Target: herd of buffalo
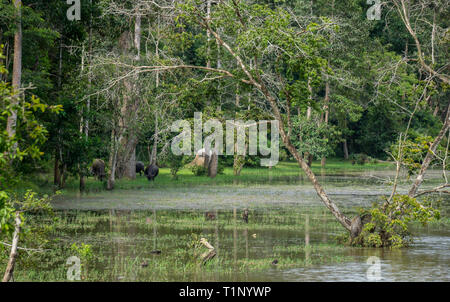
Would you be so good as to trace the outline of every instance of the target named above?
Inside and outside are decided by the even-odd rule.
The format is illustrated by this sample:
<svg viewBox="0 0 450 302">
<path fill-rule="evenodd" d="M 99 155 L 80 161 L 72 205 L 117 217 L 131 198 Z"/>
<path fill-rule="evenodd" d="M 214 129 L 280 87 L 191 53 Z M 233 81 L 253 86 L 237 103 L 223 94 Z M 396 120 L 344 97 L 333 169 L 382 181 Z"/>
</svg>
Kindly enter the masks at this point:
<svg viewBox="0 0 450 302">
<path fill-rule="evenodd" d="M 143 162 L 137 161 L 136 164 L 136 173 L 139 173 L 140 176 L 142 176 L 142 172 L 144 172 L 144 174 L 147 178 L 150 181 L 154 181 L 157 176 L 159 172 L 159 169 L 157 165 L 153 164 L 149 164 L 146 168 Z M 95 159 L 92 165 L 90 170 L 91 174 L 95 176 L 101 181 L 106 177 L 105 168 L 105 163 L 103 160 L 99 159 Z"/>
<path fill-rule="evenodd" d="M 146 168 L 143 162 L 137 161 L 136 164 L 136 174 L 142 175 L 142 171 L 149 181 L 153 181 L 157 176 L 159 172 L 158 166 L 154 164 L 150 164 Z M 106 177 L 105 168 L 105 162 L 100 159 L 95 159 L 91 167 L 90 173 L 96 177 L 102 182 Z M 217 218 L 215 212 L 205 212 L 205 220 L 214 220 Z M 243 222 L 248 223 L 249 212 L 248 209 L 244 209 L 242 216 Z"/>
</svg>

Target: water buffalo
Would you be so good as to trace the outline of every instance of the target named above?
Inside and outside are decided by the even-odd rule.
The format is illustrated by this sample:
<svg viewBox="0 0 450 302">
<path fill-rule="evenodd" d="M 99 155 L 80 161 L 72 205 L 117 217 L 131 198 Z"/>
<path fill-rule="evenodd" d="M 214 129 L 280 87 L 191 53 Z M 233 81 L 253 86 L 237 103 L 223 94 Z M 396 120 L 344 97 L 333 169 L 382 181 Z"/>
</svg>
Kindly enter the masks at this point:
<svg viewBox="0 0 450 302">
<path fill-rule="evenodd" d="M 216 219 L 216 215 L 212 212 L 206 212 L 205 215 L 205 219 L 208 220 L 214 220 Z"/>
<path fill-rule="evenodd" d="M 95 176 L 102 182 L 106 175 L 105 170 L 105 163 L 103 160 L 99 159 L 95 159 L 91 167 L 91 173 Z"/>
<path fill-rule="evenodd" d="M 248 220 L 249 212 L 247 208 L 245 208 L 243 213 L 242 217 L 245 223 L 248 223 Z"/>
<path fill-rule="evenodd" d="M 136 163 L 136 175 L 138 172 L 141 177 L 142 175 L 142 171 L 143 173 L 145 169 L 145 165 L 142 162 L 138 161 Z"/>
<path fill-rule="evenodd" d="M 155 179 L 159 172 L 159 167 L 154 164 L 152 164 L 148 166 L 147 167 L 144 171 L 144 173 L 148 180 L 151 181 Z"/>
</svg>

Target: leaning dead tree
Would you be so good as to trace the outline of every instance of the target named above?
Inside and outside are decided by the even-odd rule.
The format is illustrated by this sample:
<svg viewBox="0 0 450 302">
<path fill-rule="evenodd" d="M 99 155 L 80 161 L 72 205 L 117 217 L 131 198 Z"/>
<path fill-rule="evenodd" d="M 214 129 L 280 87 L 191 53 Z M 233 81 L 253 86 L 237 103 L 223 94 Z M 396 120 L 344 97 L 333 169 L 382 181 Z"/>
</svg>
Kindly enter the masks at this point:
<svg viewBox="0 0 450 302">
<path fill-rule="evenodd" d="M 447 107 L 447 113 L 445 118 L 444 123 L 439 133 L 435 138 L 433 142 L 429 148 L 427 153 L 422 163 L 421 168 L 411 188 L 408 193 L 408 197 L 418 197 L 417 192 L 419 187 L 422 183 L 424 179 L 425 174 L 432 160 L 435 156 L 435 153 L 437 148 L 446 134 L 450 136 L 449 130 L 450 128 L 450 103 Z M 446 187 L 447 183 L 443 186 Z M 447 148 L 448 150 L 448 145 Z M 445 161 L 444 164 L 445 166 Z"/>
<path fill-rule="evenodd" d="M 232 56 L 237 63 L 238 67 L 244 76 L 241 81 L 248 84 L 261 93 L 270 105 L 273 115 L 279 123 L 279 130 L 284 144 L 289 151 L 296 160 L 313 185 L 319 198 L 341 224 L 345 228 L 349 231 L 351 230 L 351 220 L 344 215 L 339 209 L 337 205 L 330 199 L 312 171 L 293 144 L 287 133 L 292 133 L 292 124 L 289 119 L 286 124 L 281 112 L 282 107 L 277 98 L 275 93 L 271 92 L 269 86 L 270 82 L 266 79 L 272 75 L 268 73 L 261 75 L 262 66 L 257 63 L 263 61 L 255 55 L 252 62 L 253 70 L 249 70 L 250 62 L 244 62 L 244 57 L 239 54 L 239 48 L 226 41 L 219 32 L 214 29 L 209 19 L 197 8 L 193 6 L 192 14 L 200 25 L 213 35 L 217 42 L 228 54 Z M 248 24 L 252 21 L 243 17 L 244 13 L 241 10 L 241 5 L 233 0 L 233 3 L 224 4 L 232 7 L 234 14 L 232 19 L 240 25 L 242 31 L 246 31 L 249 27 L 256 28 L 255 24 Z M 264 55 L 264 52 L 272 52 L 272 54 L 277 55 L 279 60 L 282 56 L 277 50 L 287 51 L 284 46 L 274 44 L 278 42 L 283 45 L 285 41 L 270 41 L 269 46 L 258 45 L 266 48 L 261 51 Z M 306 34 L 311 33 L 306 30 L 302 32 L 293 30 L 288 33 L 291 42 L 294 42 L 294 47 L 299 47 L 304 41 L 297 39 L 304 33 Z M 279 35 L 286 35 L 286 33 L 280 32 Z M 272 49 L 277 49 L 273 54 Z M 269 20 L 275 22 L 277 20 Z M 223 9 L 228 9 L 228 6 Z M 268 16 L 269 19 L 273 16 Z"/>
<path fill-rule="evenodd" d="M 276 63 L 284 59 L 293 60 L 293 58 L 302 57 L 297 68 L 301 68 L 301 63 L 312 65 L 311 69 L 315 67 L 311 62 L 318 53 L 308 52 L 305 49 L 309 41 L 316 42 L 320 41 L 320 30 L 327 28 L 330 24 L 323 24 L 319 29 L 293 28 L 288 25 L 289 15 L 268 12 L 266 16 L 250 18 L 246 16 L 252 7 L 237 1 L 223 1 L 219 5 L 221 11 L 216 15 L 216 19 L 224 18 L 221 22 L 237 24 L 238 29 L 234 31 L 229 30 L 226 35 L 222 34 L 209 16 L 205 16 L 203 10 L 194 5 L 187 8 L 187 15 L 214 37 L 217 43 L 236 61 L 242 75 L 238 80 L 251 86 L 261 94 L 270 105 L 273 115 L 279 122 L 279 128 L 282 139 L 285 146 L 296 160 L 311 182 L 321 200 L 336 218 L 348 231 L 352 231 L 352 223 L 329 197 L 306 162 L 292 143 L 289 135 L 292 131 L 292 125 L 289 114 L 286 119 L 283 113 L 287 107 L 280 97 L 280 87 L 276 80 L 287 76 Z M 416 42 L 418 61 L 421 67 L 431 75 L 444 83 L 449 84 L 448 75 L 441 70 L 436 71 L 425 61 L 420 42 L 410 22 L 408 14 L 409 10 L 405 1 L 395 1 L 400 15 L 410 33 Z M 447 114 L 440 132 L 435 138 L 424 160 L 420 171 L 408 195 L 414 197 L 435 154 L 436 149 L 448 131 L 450 126 L 449 108 L 447 108 Z M 224 68 L 224 64 L 221 64 L 221 69 L 215 71 L 223 75 L 238 78 L 231 71 Z M 269 34 L 263 26 L 273 26 Z M 260 38 L 268 44 L 260 44 Z M 307 78 L 309 88 L 310 78 Z M 282 19 L 278 23 L 276 18 Z M 246 39 L 251 41 L 242 42 Z M 258 49 L 255 54 L 254 48 Z M 242 49 L 246 47 L 247 52 Z"/>
<path fill-rule="evenodd" d="M 223 55 L 229 55 L 234 65 L 226 66 L 224 61 L 216 68 L 208 66 L 197 66 L 180 63 L 175 65 L 135 66 L 124 63 L 119 63 L 120 66 L 129 67 L 131 71 L 122 78 L 133 77 L 137 74 L 149 72 L 160 73 L 180 69 L 193 69 L 203 71 L 209 74 L 209 78 L 218 79 L 231 79 L 252 87 L 266 100 L 273 116 L 279 123 L 279 129 L 284 145 L 298 162 L 299 166 L 307 175 L 321 200 L 341 224 L 349 231 L 351 230 L 351 220 L 345 216 L 334 202 L 330 199 L 312 171 L 292 143 L 288 134 L 292 132 L 292 123 L 290 119 L 284 120 L 282 113 L 286 105 L 279 97 L 281 88 L 278 83 L 277 78 L 287 76 L 278 68 L 278 74 L 274 74 L 272 70 L 279 59 L 286 60 L 290 59 L 282 53 L 300 53 L 301 60 L 308 62 L 310 54 L 303 53 L 302 48 L 315 33 L 308 29 L 292 28 L 284 23 L 277 33 L 276 30 L 268 34 L 262 24 L 266 21 L 263 17 L 251 19 L 245 19 L 241 10 L 242 3 L 224 1 L 217 4 L 230 20 L 220 20 L 228 24 L 236 23 L 240 28 L 232 32 L 220 31 L 216 30 L 217 26 L 211 21 L 215 18 L 205 15 L 205 9 L 199 8 L 194 5 L 186 7 L 179 12 L 182 16 L 188 18 L 194 23 L 204 28 L 215 40 L 220 49 L 224 51 Z M 262 64 L 263 59 L 256 54 L 250 56 L 246 55 L 244 48 L 254 44 L 259 44 L 258 35 L 272 35 L 273 40 L 267 45 L 258 45 L 258 53 L 274 65 Z M 250 41 L 243 47 L 237 44 L 238 36 L 244 33 L 250 28 L 261 33 L 254 35 L 254 41 Z M 270 15 L 266 18 L 273 22 L 277 22 L 277 17 L 288 18 L 285 14 L 281 16 Z M 323 66 L 316 66 L 319 75 Z M 236 61 L 239 72 L 235 71 L 236 65 Z M 329 27 L 325 23 L 322 28 Z M 289 33 L 282 32 L 285 28 Z"/>
</svg>

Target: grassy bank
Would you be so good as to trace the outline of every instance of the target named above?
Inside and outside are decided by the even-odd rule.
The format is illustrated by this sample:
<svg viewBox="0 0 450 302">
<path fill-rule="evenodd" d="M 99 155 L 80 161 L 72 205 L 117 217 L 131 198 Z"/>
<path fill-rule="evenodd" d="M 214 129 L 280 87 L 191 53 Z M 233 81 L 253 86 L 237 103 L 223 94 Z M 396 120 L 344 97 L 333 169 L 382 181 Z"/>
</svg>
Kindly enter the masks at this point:
<svg viewBox="0 0 450 302">
<path fill-rule="evenodd" d="M 234 176 L 232 167 L 226 167 L 223 174 L 219 174 L 215 179 L 211 179 L 206 176 L 194 176 L 192 172 L 189 168 L 184 168 L 178 172 L 178 179 L 173 179 L 168 168 L 161 168 L 153 187 L 170 187 L 211 185 L 236 184 L 263 184 L 296 183 L 301 179 L 306 177 L 296 162 L 281 162 L 270 169 L 266 167 L 260 167 L 252 168 L 244 167 L 240 176 Z M 323 169 L 319 161 L 313 162 L 312 169 L 317 175 L 339 175 L 343 173 L 361 172 L 368 170 L 387 170 L 392 168 L 392 164 L 384 162 L 382 163 L 368 163 L 364 165 L 352 164 L 353 162 L 336 159 L 329 159 L 326 165 Z M 28 186 L 39 192 L 46 193 L 50 193 L 53 191 L 52 180 L 52 175 L 43 173 L 26 178 L 19 185 L 19 190 L 24 191 Z M 136 179 L 132 180 L 124 178 L 116 180 L 115 189 L 135 189 L 144 188 L 149 186 L 149 181 L 143 176 L 138 175 Z M 86 181 L 86 191 L 97 191 L 105 189 L 105 184 L 92 177 L 88 177 Z M 76 177 L 68 177 L 65 188 L 61 191 L 77 191 L 79 187 L 79 179 Z"/>
</svg>

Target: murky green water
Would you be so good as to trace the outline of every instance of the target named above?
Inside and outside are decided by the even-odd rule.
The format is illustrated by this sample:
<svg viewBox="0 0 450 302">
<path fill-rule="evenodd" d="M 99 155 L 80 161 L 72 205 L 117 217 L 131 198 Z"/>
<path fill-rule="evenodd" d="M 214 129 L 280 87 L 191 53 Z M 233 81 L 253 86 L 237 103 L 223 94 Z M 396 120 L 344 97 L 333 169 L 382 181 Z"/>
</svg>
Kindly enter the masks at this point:
<svg viewBox="0 0 450 302">
<path fill-rule="evenodd" d="M 52 237 L 60 239 L 53 257 L 40 259 L 33 272 L 18 272 L 18 280 L 66 280 L 67 267 L 65 259 L 75 253 L 68 247 L 74 243 L 90 244 L 94 255 L 83 268 L 83 279 L 90 281 L 379 281 L 450 281 L 449 269 L 450 259 L 450 231 L 448 227 L 449 200 L 443 196 L 442 212 L 445 222 L 415 229 L 417 237 L 412 247 L 394 250 L 343 247 L 336 244 L 333 237 L 342 232 L 342 228 L 321 204 L 315 192 L 306 180 L 298 178 L 284 181 L 277 180 L 277 184 L 264 183 L 197 186 L 165 189 L 149 187 L 145 189 L 108 192 L 93 192 L 83 195 L 69 195 L 59 198 L 54 204 L 59 218 L 58 227 Z M 379 176 L 371 172 L 326 176 L 321 176 L 328 193 L 348 215 L 352 215 L 357 207 L 371 205 L 380 195 L 390 193 L 390 187 L 385 182 L 392 172 L 388 171 Z M 217 256 L 203 266 L 197 256 L 207 250 L 203 247 L 194 245 L 203 237 L 216 248 Z M 243 208 L 250 208 L 249 223 L 245 223 L 241 217 Z M 205 220 L 205 211 L 209 211 L 216 217 L 212 220 Z M 400 191 L 406 191 L 408 184 L 400 185 Z M 434 184 L 428 181 L 423 188 Z M 158 255 L 151 251 L 162 251 Z"/>
</svg>

